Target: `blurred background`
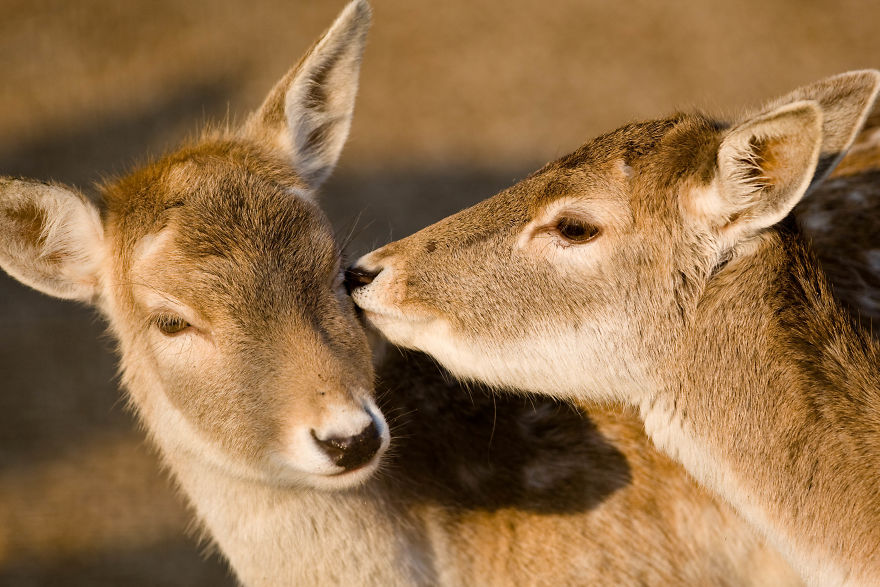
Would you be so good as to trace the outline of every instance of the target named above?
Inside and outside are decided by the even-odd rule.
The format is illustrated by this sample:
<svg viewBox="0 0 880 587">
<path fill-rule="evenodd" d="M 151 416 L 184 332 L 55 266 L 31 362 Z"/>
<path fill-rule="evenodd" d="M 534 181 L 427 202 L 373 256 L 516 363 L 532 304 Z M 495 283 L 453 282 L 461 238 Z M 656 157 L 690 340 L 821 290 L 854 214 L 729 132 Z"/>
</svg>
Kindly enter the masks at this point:
<svg viewBox="0 0 880 587">
<path fill-rule="evenodd" d="M 732 112 L 813 80 L 849 69 L 880 66 L 880 4 L 861 1 L 747 0 L 720 2 L 557 0 L 442 0 L 373 0 L 374 18 L 351 137 L 338 170 L 323 191 L 322 201 L 342 236 L 352 231 L 351 258 L 492 194 L 595 135 L 629 121 L 687 109 Z M 89 192 L 93 182 L 169 149 L 210 121 L 242 119 L 333 19 L 344 1 L 261 0 L 235 1 L 1 0 L 0 11 L 0 174 L 64 181 Z M 113 346 L 100 319 L 86 308 L 40 296 L 0 274 L 0 585 L 232 585 L 220 559 L 204 552 L 186 532 L 189 517 L 117 390 Z"/>
</svg>

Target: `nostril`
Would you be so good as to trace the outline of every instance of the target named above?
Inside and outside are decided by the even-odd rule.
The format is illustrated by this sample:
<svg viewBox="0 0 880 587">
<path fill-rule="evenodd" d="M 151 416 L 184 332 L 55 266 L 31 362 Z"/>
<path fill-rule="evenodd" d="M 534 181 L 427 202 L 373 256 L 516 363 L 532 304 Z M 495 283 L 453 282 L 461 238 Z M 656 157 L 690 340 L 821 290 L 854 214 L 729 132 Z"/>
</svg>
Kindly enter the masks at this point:
<svg viewBox="0 0 880 587">
<path fill-rule="evenodd" d="M 318 438 L 314 431 L 310 432 L 315 441 L 336 465 L 347 470 L 355 469 L 368 463 L 377 452 L 381 445 L 381 436 L 373 421 L 367 427 L 356 436 L 348 437 L 336 437 L 325 439 Z"/>
<path fill-rule="evenodd" d="M 343 457 L 346 449 L 346 438 L 338 438 L 320 439 L 316 434 L 314 430 L 311 430 L 311 435 L 316 444 L 327 454 L 334 463 Z"/>
<path fill-rule="evenodd" d="M 371 271 L 359 266 L 352 266 L 345 270 L 344 275 L 346 288 L 349 294 L 356 288 L 370 284 L 382 270 Z"/>
</svg>

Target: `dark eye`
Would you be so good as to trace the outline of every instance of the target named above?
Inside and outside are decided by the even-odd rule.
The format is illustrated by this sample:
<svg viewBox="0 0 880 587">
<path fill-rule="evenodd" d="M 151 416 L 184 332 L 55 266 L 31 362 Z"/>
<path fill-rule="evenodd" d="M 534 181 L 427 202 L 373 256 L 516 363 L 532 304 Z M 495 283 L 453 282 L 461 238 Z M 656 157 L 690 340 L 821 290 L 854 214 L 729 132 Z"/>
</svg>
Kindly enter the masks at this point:
<svg viewBox="0 0 880 587">
<path fill-rule="evenodd" d="M 173 335 L 181 332 L 191 326 L 189 323 L 179 316 L 172 314 L 159 314 L 154 318 L 154 322 L 157 328 L 165 335 Z"/>
<path fill-rule="evenodd" d="M 569 217 L 563 217 L 556 224 L 555 229 L 564 239 L 574 244 L 583 244 L 595 238 L 600 233 L 599 228 L 581 219 Z"/>
</svg>

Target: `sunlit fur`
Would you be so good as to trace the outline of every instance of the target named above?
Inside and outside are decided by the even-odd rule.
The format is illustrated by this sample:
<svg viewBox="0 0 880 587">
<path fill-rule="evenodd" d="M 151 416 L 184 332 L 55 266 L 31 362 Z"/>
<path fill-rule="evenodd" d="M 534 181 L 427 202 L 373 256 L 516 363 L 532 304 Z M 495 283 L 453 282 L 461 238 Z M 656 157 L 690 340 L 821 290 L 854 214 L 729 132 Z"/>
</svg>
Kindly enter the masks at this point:
<svg viewBox="0 0 880 587">
<path fill-rule="evenodd" d="M 124 383 L 133 405 L 205 529 L 245 585 L 781 585 L 797 583 L 788 565 L 729 509 L 696 486 L 680 467 L 652 448 L 633 412 L 611 406 L 584 414 L 546 398 L 493 398 L 481 387 L 463 388 L 427 358 L 390 350 L 378 370 L 378 393 L 374 395 L 370 348 L 339 281 L 339 254 L 328 222 L 315 203 L 315 188 L 334 166 L 349 125 L 368 14 L 366 3 L 355 1 L 294 71 L 283 79 L 242 129 L 213 134 L 103 187 L 103 201 L 98 208 L 67 187 L 0 179 L 0 267 L 48 294 L 95 303 L 119 341 Z M 371 420 L 396 437 L 391 449 L 363 468 L 343 474 L 315 447 L 309 431 L 338 436 L 356 432 Z M 175 324 L 171 336 L 160 331 L 158 324 Z"/>
<path fill-rule="evenodd" d="M 432 354 L 456 375 L 507 388 L 519 388 L 579 401 L 620 401 L 637 407 L 652 440 L 707 487 L 730 503 L 788 557 L 808 581 L 819 585 L 880 582 L 876 545 L 880 543 L 880 382 L 878 345 L 836 301 L 806 239 L 789 216 L 794 207 L 839 161 L 863 125 L 876 96 L 880 73 L 866 70 L 837 76 L 800 89 L 732 123 L 694 113 L 626 126 L 598 138 L 491 198 L 362 258 L 357 265 L 377 276 L 352 294 L 369 319 L 394 342 Z M 595 224 L 601 234 L 586 244 L 573 246 L 552 230 L 567 215 Z M 863 239 L 860 255 L 871 255 L 874 248 Z"/>
</svg>

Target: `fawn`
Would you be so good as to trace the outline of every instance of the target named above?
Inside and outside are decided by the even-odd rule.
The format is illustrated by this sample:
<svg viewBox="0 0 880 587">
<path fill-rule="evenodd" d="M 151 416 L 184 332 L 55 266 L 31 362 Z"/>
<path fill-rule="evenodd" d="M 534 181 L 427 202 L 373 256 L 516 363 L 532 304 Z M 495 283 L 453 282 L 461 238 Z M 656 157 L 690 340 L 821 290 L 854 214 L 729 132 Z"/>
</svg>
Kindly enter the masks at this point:
<svg viewBox="0 0 880 587">
<path fill-rule="evenodd" d="M 119 344 L 123 382 L 132 404 L 208 534 L 246 585 L 781 584 L 798 581 L 788 565 L 729 508 L 697 487 L 679 466 L 652 448 L 634 414 L 614 408 L 595 409 L 587 416 L 549 400 L 494 399 L 477 387 L 468 394 L 424 358 L 390 352 L 378 368 L 379 394 L 374 396 L 371 351 L 342 283 L 339 253 L 329 224 L 315 201 L 315 191 L 335 165 L 348 133 L 370 12 L 366 1 L 355 0 L 241 128 L 215 132 L 103 188 L 99 206 L 67 187 L 14 179 L 0 179 L 0 266 L 21 281 L 49 295 L 91 303 L 105 316 Z M 388 452 L 389 427 L 383 414 L 393 416 L 395 442 Z"/>
<path fill-rule="evenodd" d="M 877 95 L 880 73 L 868 70 L 839 75 L 799 89 L 732 124 L 698 114 L 680 114 L 664 119 L 628 125 L 594 140 L 492 198 L 362 257 L 348 275 L 353 299 L 392 343 L 428 352 L 459 377 L 584 402 L 619 402 L 636 408 L 653 443 L 683 466 L 698 481 L 728 502 L 773 544 L 811 584 L 880 583 L 880 345 L 834 298 L 810 246 L 788 213 L 838 163 L 861 128 Z M 865 199 L 880 166 L 875 136 L 866 140 L 831 189 L 860 185 Z M 878 249 L 865 251 L 866 239 L 850 244 L 877 267 Z M 848 301 L 871 311 L 874 299 L 855 291 Z M 804 221 L 822 224 L 818 209 Z"/>
</svg>

